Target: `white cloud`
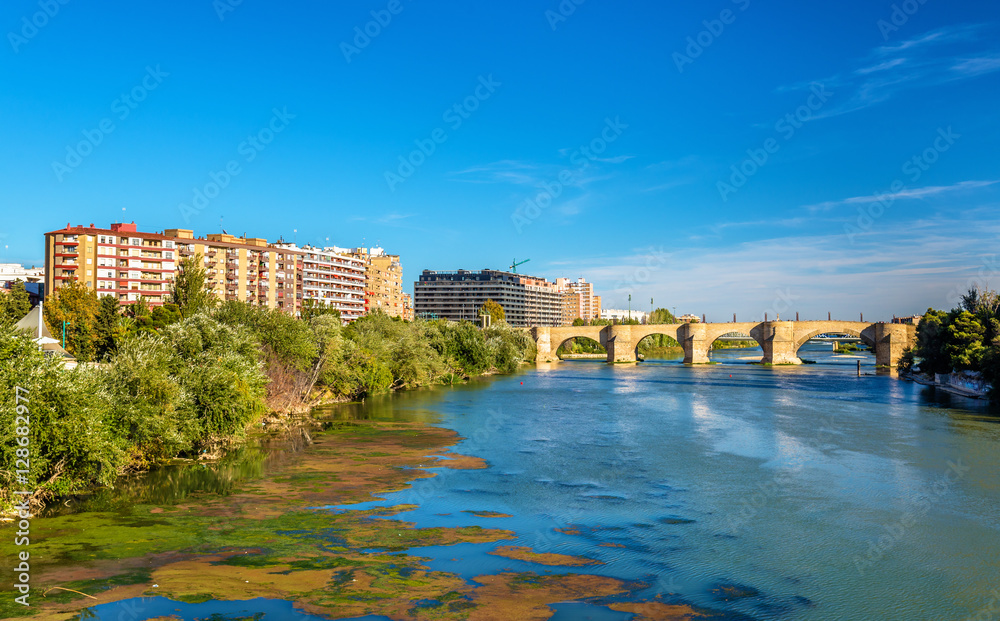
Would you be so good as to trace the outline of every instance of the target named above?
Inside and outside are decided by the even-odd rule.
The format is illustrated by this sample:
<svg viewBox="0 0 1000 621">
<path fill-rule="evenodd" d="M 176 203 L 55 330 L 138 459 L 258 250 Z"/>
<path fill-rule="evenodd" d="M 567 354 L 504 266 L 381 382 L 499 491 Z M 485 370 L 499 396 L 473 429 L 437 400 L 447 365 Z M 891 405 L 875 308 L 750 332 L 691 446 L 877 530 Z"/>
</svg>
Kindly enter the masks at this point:
<svg viewBox="0 0 1000 621">
<path fill-rule="evenodd" d="M 813 116 L 813 120 L 833 117 L 857 111 L 886 101 L 905 90 L 936 86 L 955 81 L 973 78 L 1000 70 L 1000 56 L 991 37 L 979 35 L 984 27 L 976 25 L 962 25 L 947 27 L 923 34 L 894 46 L 883 46 L 873 50 L 858 69 L 780 89 L 799 91 L 808 90 L 818 82 L 835 93 L 835 101 Z M 982 45 L 989 45 L 992 49 L 984 50 Z"/>
<path fill-rule="evenodd" d="M 867 319 L 875 320 L 924 311 L 927 307 L 950 308 L 955 301 L 948 299 L 956 287 L 963 289 L 973 277 L 995 288 L 1000 284 L 1000 269 L 992 256 L 998 253 L 994 241 L 1000 232 L 1000 220 L 970 222 L 950 219 L 936 219 L 873 227 L 869 235 L 857 237 L 853 245 L 836 225 L 828 235 L 796 236 L 747 242 L 727 247 L 675 248 L 664 254 L 640 249 L 628 255 L 574 263 L 575 271 L 592 281 L 607 307 L 623 303 L 631 287 L 634 299 L 656 299 L 659 305 L 677 306 L 679 312 L 707 313 L 709 321 L 730 321 L 735 311 L 741 320 L 758 320 L 765 312 L 792 315 L 798 310 L 804 318 L 825 318 L 828 311 L 836 317 L 852 318 L 863 312 Z"/>
<path fill-rule="evenodd" d="M 895 193 L 858 196 L 835 201 L 831 201 L 805 206 L 804 209 L 813 212 L 827 211 L 840 206 L 862 204 L 869 204 L 878 202 L 926 198 L 932 196 L 961 191 L 977 189 L 991 186 L 1000 182 L 1000 180 L 989 180 L 987 181 L 964 181 L 948 186 L 930 186 L 919 188 L 905 189 Z"/>
</svg>

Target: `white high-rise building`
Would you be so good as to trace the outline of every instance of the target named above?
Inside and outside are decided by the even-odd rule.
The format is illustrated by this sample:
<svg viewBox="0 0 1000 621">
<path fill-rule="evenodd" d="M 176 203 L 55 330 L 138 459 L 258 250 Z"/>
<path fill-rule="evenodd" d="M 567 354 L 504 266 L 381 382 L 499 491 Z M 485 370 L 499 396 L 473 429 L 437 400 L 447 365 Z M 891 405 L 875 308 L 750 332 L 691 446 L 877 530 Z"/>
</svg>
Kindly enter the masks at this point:
<svg viewBox="0 0 1000 621">
<path fill-rule="evenodd" d="M 299 247 L 294 244 L 280 243 L 276 247 L 302 253 L 303 303 L 311 301 L 315 304 L 322 304 L 340 311 L 342 321 L 346 323 L 352 322 L 363 315 L 365 311 L 365 283 L 366 265 L 364 260 L 352 255 L 350 250 L 336 247 L 317 248 L 310 246 Z"/>
</svg>

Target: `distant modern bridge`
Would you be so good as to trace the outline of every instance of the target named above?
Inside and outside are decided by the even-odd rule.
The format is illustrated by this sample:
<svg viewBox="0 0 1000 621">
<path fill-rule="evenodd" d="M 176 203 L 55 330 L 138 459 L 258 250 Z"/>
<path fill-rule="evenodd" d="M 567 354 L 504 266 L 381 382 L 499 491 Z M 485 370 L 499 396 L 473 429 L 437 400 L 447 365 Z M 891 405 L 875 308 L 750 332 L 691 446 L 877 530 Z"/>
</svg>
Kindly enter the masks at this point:
<svg viewBox="0 0 1000 621">
<path fill-rule="evenodd" d="M 558 360 L 557 351 L 562 344 L 573 338 L 589 338 L 599 342 L 607 349 L 607 362 L 636 362 L 639 342 L 649 335 L 666 335 L 678 341 L 684 352 L 684 363 L 694 364 L 710 362 L 709 355 L 713 342 L 724 336 L 729 341 L 735 333 L 747 335 L 759 344 L 763 351 L 762 364 L 802 364 L 797 353 L 806 342 L 819 335 L 843 334 L 858 338 L 875 352 L 877 365 L 895 368 L 905 350 L 915 344 L 915 326 L 906 324 L 841 321 L 778 321 L 755 323 L 690 323 L 668 324 L 551 327 L 533 327 L 530 331 L 538 347 L 538 362 L 553 362 Z"/>
</svg>

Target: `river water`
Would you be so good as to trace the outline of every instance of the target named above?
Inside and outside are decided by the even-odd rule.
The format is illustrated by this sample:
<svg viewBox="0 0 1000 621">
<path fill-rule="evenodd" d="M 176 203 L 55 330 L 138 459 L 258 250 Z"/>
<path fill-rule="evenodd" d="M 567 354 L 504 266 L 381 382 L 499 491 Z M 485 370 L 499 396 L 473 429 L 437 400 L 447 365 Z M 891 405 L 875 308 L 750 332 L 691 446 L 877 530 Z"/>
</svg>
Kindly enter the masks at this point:
<svg viewBox="0 0 1000 621">
<path fill-rule="evenodd" d="M 827 346 L 807 345 L 801 355 L 816 363 L 794 367 L 764 367 L 745 363 L 760 358 L 759 349 L 712 352 L 716 365 L 691 367 L 669 359 L 622 366 L 591 362 L 565 362 L 452 388 L 407 392 L 325 410 L 333 418 L 428 421 L 457 431 L 465 439 L 454 450 L 487 460 L 487 470 L 435 470 L 438 474 L 371 506 L 417 503 L 418 509 L 397 516 L 421 527 L 476 525 L 514 530 L 520 539 L 500 544 L 530 546 L 536 551 L 585 556 L 605 564 L 580 568 L 548 568 L 487 554 L 497 543 L 411 549 L 407 553 L 429 558 L 429 567 L 471 577 L 508 570 L 596 573 L 650 584 L 638 597 L 672 594 L 690 603 L 759 619 L 883 619 L 888 620 L 998 618 L 989 606 L 1000 585 L 1000 423 L 980 403 L 875 373 L 873 357 L 834 357 Z M 554 619 L 627 619 L 631 616 L 594 606 L 562 604 Z M 499 512 L 512 518 L 478 518 L 467 511 Z M 114 618 L 111 605 L 98 618 Z M 863 360 L 862 377 L 857 376 L 856 359 Z"/>
</svg>

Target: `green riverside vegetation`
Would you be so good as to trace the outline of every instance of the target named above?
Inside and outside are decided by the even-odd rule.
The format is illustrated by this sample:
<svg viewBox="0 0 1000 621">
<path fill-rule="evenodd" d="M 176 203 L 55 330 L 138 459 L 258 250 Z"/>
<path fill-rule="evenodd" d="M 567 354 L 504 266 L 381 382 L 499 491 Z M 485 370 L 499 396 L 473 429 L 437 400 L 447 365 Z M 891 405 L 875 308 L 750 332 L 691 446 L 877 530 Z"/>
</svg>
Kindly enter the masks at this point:
<svg viewBox="0 0 1000 621">
<path fill-rule="evenodd" d="M 498 323 L 484 330 L 468 322 L 454 324 L 442 320 L 405 322 L 378 312 L 342 327 L 338 313 L 312 307 L 302 320 L 281 312 L 232 301 L 220 304 L 175 290 L 174 302 L 151 310 L 143 301 L 121 311 L 113 298 L 98 299 L 94 291 L 73 283 L 49 298 L 44 312 L 51 330 L 67 320 L 67 349 L 84 364 L 66 370 L 59 360 L 42 354 L 27 332 L 16 330 L 14 314 L 0 306 L 0 426 L 13 431 L 16 417 L 15 388 L 27 390 L 30 419 L 30 475 L 26 486 L 16 482 L 17 447 L 12 433 L 0 447 L 0 509 L 10 510 L 15 489 L 36 489 L 35 504 L 50 498 L 112 484 L 120 475 L 149 468 L 169 458 L 211 455 L 234 443 L 271 413 L 303 410 L 322 401 L 352 400 L 389 390 L 455 382 L 486 373 L 510 373 L 535 356 L 535 344 L 527 333 Z M 197 273 L 185 281 L 199 287 Z"/>
<path fill-rule="evenodd" d="M 947 312 L 929 308 L 917 326 L 917 346 L 905 353 L 900 363 L 900 370 L 911 372 L 918 369 L 920 373 L 929 375 L 950 373 L 954 371 L 971 371 L 981 373 L 983 379 L 991 384 L 990 400 L 995 404 L 1000 403 L 1000 295 L 991 290 L 972 289 L 962 297 L 960 306 Z"/>
</svg>

